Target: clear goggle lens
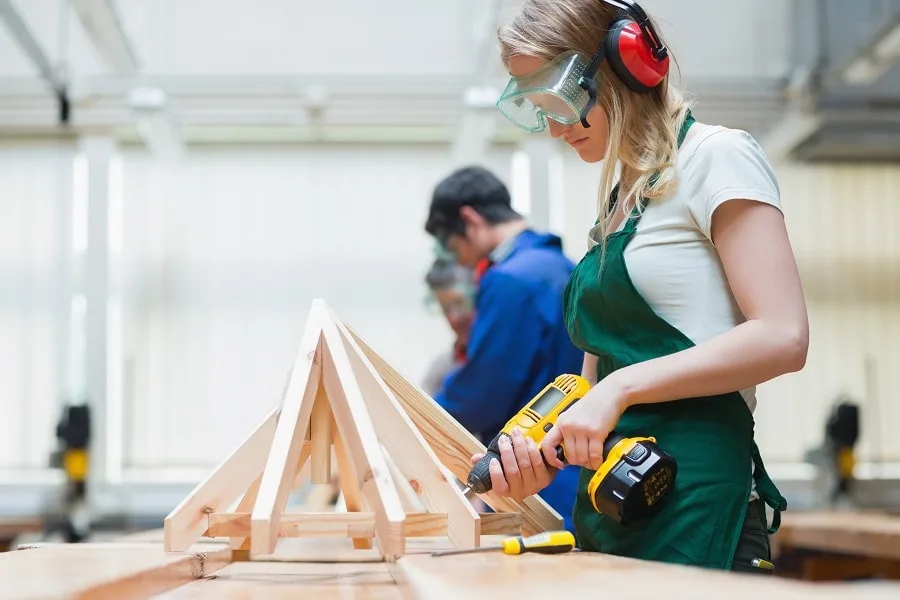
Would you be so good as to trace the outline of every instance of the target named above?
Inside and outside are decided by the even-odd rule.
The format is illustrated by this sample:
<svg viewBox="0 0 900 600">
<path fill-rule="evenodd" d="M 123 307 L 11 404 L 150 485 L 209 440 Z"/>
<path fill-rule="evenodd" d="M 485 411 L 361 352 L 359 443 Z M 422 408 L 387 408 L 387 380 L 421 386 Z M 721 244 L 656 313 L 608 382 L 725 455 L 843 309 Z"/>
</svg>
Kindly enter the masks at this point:
<svg viewBox="0 0 900 600">
<path fill-rule="evenodd" d="M 589 62 L 584 56 L 576 52 L 568 52 L 559 56 L 543 67 L 525 76 L 512 77 L 497 103 L 497 108 L 506 118 L 519 127 L 530 132 L 544 131 L 548 118 L 565 125 L 571 125 L 578 122 L 589 99 L 589 94 L 579 83 L 582 75 Z"/>
</svg>

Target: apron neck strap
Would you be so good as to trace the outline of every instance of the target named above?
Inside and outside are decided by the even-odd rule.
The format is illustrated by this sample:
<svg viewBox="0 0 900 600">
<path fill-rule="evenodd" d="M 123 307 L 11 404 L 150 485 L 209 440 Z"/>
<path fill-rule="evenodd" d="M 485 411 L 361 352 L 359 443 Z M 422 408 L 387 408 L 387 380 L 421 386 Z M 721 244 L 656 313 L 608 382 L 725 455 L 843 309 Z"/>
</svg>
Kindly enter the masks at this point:
<svg viewBox="0 0 900 600">
<path fill-rule="evenodd" d="M 677 141 L 677 147 L 680 149 L 684 142 L 688 132 L 691 127 L 696 121 L 689 108 L 686 113 L 685 118 L 679 130 Z M 632 229 L 635 228 L 642 214 L 638 209 L 638 203 L 636 203 L 628 222 L 625 226 Z M 650 180 L 650 184 L 653 185 L 658 177 L 658 175 L 654 175 Z M 612 192 L 617 195 L 619 187 L 617 183 Z M 645 204 L 642 198 L 640 204 Z"/>
<path fill-rule="evenodd" d="M 681 147 L 690 128 L 696 121 L 692 114 L 691 110 L 688 110 L 679 132 L 678 137 L 678 141 L 677 143 L 679 148 Z"/>
</svg>

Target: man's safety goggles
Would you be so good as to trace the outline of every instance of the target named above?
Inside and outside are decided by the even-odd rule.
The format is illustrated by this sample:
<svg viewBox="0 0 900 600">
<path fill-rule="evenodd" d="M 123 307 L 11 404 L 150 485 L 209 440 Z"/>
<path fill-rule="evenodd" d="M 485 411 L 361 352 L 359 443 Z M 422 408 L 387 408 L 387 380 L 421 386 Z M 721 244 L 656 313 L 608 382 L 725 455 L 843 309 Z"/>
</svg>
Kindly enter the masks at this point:
<svg viewBox="0 0 900 600">
<path fill-rule="evenodd" d="M 593 106 L 594 99 L 588 90 L 595 90 L 593 77 L 587 77 L 583 83 L 582 78 L 591 61 L 579 52 L 570 51 L 560 55 L 546 65 L 531 73 L 518 77 L 512 77 L 496 104 L 499 111 L 509 120 L 522 129 L 533 133 L 543 131 L 547 126 L 547 119 L 551 119 L 565 125 L 572 125 L 584 119 L 588 110 Z"/>
</svg>

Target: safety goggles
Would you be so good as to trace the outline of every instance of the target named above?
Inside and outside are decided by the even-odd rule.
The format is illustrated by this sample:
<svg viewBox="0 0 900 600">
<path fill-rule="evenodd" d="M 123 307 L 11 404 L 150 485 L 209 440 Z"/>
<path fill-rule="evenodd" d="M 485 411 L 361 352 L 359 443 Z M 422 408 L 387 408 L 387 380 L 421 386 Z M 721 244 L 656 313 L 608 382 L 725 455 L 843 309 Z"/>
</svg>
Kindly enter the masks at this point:
<svg viewBox="0 0 900 600">
<path fill-rule="evenodd" d="M 564 125 L 572 125 L 582 120 L 593 104 L 592 94 L 587 89 L 595 90 L 593 77 L 587 77 L 582 83 L 582 77 L 592 60 L 577 52 L 569 51 L 558 56 L 540 69 L 526 75 L 511 78 L 496 104 L 499 111 L 509 120 L 520 128 L 533 133 L 543 131 L 547 126 L 547 119 L 551 119 Z"/>
</svg>

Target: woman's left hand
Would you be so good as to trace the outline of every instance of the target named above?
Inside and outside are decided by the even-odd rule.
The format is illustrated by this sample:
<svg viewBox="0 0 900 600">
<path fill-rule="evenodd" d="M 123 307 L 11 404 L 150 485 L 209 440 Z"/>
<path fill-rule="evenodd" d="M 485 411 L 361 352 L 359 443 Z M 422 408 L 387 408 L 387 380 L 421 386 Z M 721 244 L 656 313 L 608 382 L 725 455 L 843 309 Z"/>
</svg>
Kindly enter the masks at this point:
<svg viewBox="0 0 900 600">
<path fill-rule="evenodd" d="M 599 382 L 577 402 L 559 416 L 556 423 L 542 440 L 541 449 L 550 464 L 558 468 L 566 466 L 556 456 L 556 447 L 562 444 L 565 450 L 565 456 L 568 464 L 598 469 L 603 461 L 603 443 L 615 426 L 627 406 L 624 391 L 612 375 Z"/>
</svg>

